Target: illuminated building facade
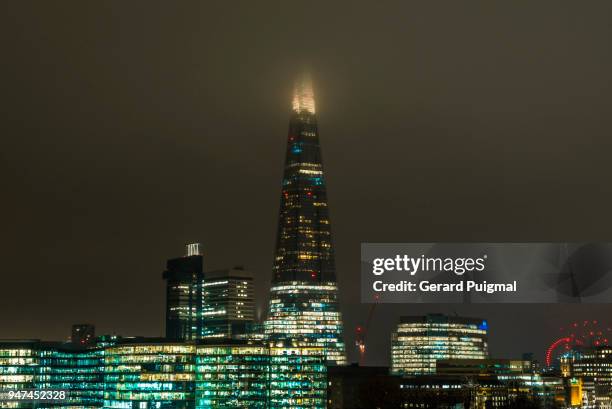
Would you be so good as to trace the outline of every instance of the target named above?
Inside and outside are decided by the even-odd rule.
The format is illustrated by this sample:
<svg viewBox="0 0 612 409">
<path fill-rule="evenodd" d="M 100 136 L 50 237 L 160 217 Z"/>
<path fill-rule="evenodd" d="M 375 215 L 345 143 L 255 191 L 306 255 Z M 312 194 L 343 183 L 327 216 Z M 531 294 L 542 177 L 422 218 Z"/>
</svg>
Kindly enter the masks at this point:
<svg viewBox="0 0 612 409">
<path fill-rule="evenodd" d="M 312 86 L 308 79 L 304 79 L 296 84 L 290 122 L 282 189 L 274 266 L 268 317 L 265 327 L 266 334 L 272 341 L 295 340 L 304 345 L 319 346 L 323 347 L 329 364 L 346 364 L 342 321 L 338 303 L 338 290 L 336 282 L 335 265 L 325 180 L 323 170 Z"/>
<path fill-rule="evenodd" d="M 196 346 L 196 408 L 226 409 L 235 408 L 267 408 L 268 377 L 270 356 L 268 347 L 261 343 L 231 340 L 220 343 L 214 343 L 207 341 Z"/>
<path fill-rule="evenodd" d="M 543 376 L 532 371 L 532 362 L 525 360 L 499 359 L 451 359 L 437 361 L 437 370 L 435 374 L 425 374 L 401 378 L 404 401 L 412 407 L 436 408 L 441 407 L 497 408 L 518 407 L 535 407 L 550 408 L 565 407 L 565 397 L 563 381 L 560 377 Z"/>
<path fill-rule="evenodd" d="M 391 373 L 397 375 L 413 375 L 432 374 L 436 372 L 436 361 L 444 359 L 488 359 L 488 325 L 485 320 L 432 314 L 424 316 L 402 317 L 396 331 L 392 334 L 391 365 Z"/>
<path fill-rule="evenodd" d="M 64 390 L 69 392 L 66 400 L 59 402 L 46 402 L 43 407 L 82 408 L 99 408 L 102 404 L 103 382 L 103 350 L 95 347 L 85 348 L 70 343 L 42 342 L 36 340 L 0 342 L 0 389 L 7 389 Z M 33 402 L 0 402 L 0 407 L 32 407 Z"/>
<path fill-rule="evenodd" d="M 585 407 L 602 408 L 612 408 L 612 347 L 608 346 L 598 346 L 589 348 L 582 348 L 572 351 L 561 360 L 562 367 L 567 366 L 567 372 L 563 374 L 567 377 L 567 392 L 571 404 L 575 406 L 581 405 Z"/>
<path fill-rule="evenodd" d="M 34 387 L 39 365 L 39 355 L 37 345 L 37 341 L 12 341 L 0 341 L 0 389 L 5 390 L 17 390 L 30 389 Z M 31 407 L 31 404 L 23 402 L 7 402 L 0 401 L 0 408 L 20 408 Z"/>
<path fill-rule="evenodd" d="M 106 348 L 104 359 L 104 408 L 137 409 L 148 409 L 171 408 L 183 409 L 195 408 L 195 367 L 194 363 L 195 347 L 194 343 L 173 343 L 162 339 L 158 340 L 147 339 L 143 341 L 136 339 L 134 341 Z"/>
<path fill-rule="evenodd" d="M 509 403 L 507 387 L 493 376 L 480 376 L 469 378 L 459 375 L 436 375 L 431 374 L 402 379 L 400 387 L 403 403 L 400 407 L 423 408 L 467 408 L 474 409 L 507 408 Z"/>
<path fill-rule="evenodd" d="M 533 362 L 529 360 L 499 359 L 452 359 L 448 360 L 438 360 L 436 364 L 436 372 L 438 377 L 451 376 L 457 376 L 472 380 L 473 384 L 477 378 L 489 378 L 496 381 L 499 385 L 496 395 L 488 395 L 486 388 L 476 394 L 478 401 L 486 405 L 498 406 L 500 402 L 506 401 L 515 405 L 540 402 L 544 407 L 562 407 L 565 401 L 563 381 L 560 377 L 542 376 L 533 370 Z M 504 391 L 502 395 L 498 394 L 500 390 Z"/>
<path fill-rule="evenodd" d="M 194 340 L 199 338 L 203 329 L 202 312 L 203 258 L 199 242 L 187 245 L 187 252 L 185 256 L 168 260 L 166 270 L 163 274 L 163 278 L 167 281 L 166 286 L 166 338 L 173 340 Z"/>
<path fill-rule="evenodd" d="M 230 339 L 239 337 L 252 331 L 255 317 L 255 305 L 254 300 L 253 277 L 252 273 L 240 267 L 236 267 L 232 269 L 206 272 L 202 290 L 203 298 L 203 339 Z"/>
<path fill-rule="evenodd" d="M 74 348 L 71 344 L 42 343 L 39 352 L 39 368 L 35 387 L 38 389 L 65 390 L 69 391 L 67 401 L 50 404 L 47 406 L 64 407 L 97 408 L 101 407 L 103 399 L 103 377 L 104 365 L 103 360 L 104 350 L 99 348 Z"/>
<path fill-rule="evenodd" d="M 325 353 L 323 347 L 301 346 L 288 346 L 278 343 L 270 347 L 269 383 L 268 388 L 270 409 L 282 408 L 303 409 L 326 409 L 327 379 L 327 371 Z"/>
<path fill-rule="evenodd" d="M 465 375 L 494 374 L 527 374 L 532 372 L 532 362 L 527 360 L 497 359 L 440 359 L 436 361 L 436 374 L 458 374 Z"/>
</svg>

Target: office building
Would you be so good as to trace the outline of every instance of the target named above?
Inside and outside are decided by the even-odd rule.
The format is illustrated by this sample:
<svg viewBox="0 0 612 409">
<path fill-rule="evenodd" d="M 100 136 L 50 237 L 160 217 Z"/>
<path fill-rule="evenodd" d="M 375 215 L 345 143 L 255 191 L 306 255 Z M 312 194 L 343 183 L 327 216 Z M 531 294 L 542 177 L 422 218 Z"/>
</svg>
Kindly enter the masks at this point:
<svg viewBox="0 0 612 409">
<path fill-rule="evenodd" d="M 563 381 L 560 377 L 544 376 L 533 371 L 533 361 L 521 359 L 442 359 L 436 361 L 436 376 L 431 378 L 443 379 L 457 377 L 467 380 L 466 384 L 476 384 L 479 379 L 488 379 L 488 385 L 499 385 L 494 389 L 481 388 L 474 396 L 478 398 L 477 400 L 486 406 L 497 406 L 501 402 L 507 402 L 515 406 L 521 404 L 540 404 L 544 407 L 557 407 L 565 403 Z M 496 391 L 491 396 L 490 391 Z"/>
<path fill-rule="evenodd" d="M 231 269 L 206 272 L 202 290 L 203 298 L 203 324 L 202 339 L 234 339 L 243 337 L 247 334 L 254 332 L 255 307 L 253 281 L 253 274 L 241 267 Z"/>
<path fill-rule="evenodd" d="M 498 375 L 501 374 L 526 374 L 533 373 L 532 368 L 532 362 L 520 359 L 515 360 L 511 359 L 440 359 L 436 361 L 436 373 L 443 375 L 454 375 L 458 374 L 467 375 L 492 374 Z"/>
<path fill-rule="evenodd" d="M 7 391 L 10 390 L 21 390 L 34 388 L 39 365 L 38 341 L 34 340 L 0 340 L 0 389 Z M 0 401 L 0 408 L 29 408 L 33 405 L 27 402 L 9 401 Z"/>
<path fill-rule="evenodd" d="M 268 392 L 269 396 L 269 409 L 289 408 L 294 409 L 326 409 L 327 373 L 325 352 L 323 348 L 278 342 L 270 346 L 270 358 Z"/>
<path fill-rule="evenodd" d="M 120 409 L 161 409 L 166 408 L 179 409 L 193 409 L 195 405 L 195 344 L 171 342 L 164 339 L 136 339 L 126 339 L 120 344 L 106 348 L 104 358 L 104 407 Z"/>
<path fill-rule="evenodd" d="M 391 373 L 398 375 L 413 375 L 432 374 L 436 372 L 436 364 L 438 360 L 459 359 L 488 359 L 488 325 L 485 320 L 479 319 L 431 314 L 424 316 L 409 316 L 400 318 L 400 322 L 396 330 L 392 335 L 391 349 Z"/>
<path fill-rule="evenodd" d="M 507 408 L 509 404 L 507 386 L 493 376 L 480 376 L 469 378 L 459 375 L 440 375 L 430 374 L 401 379 L 400 389 L 403 403 L 396 407 L 417 408 L 467 408 L 474 409 Z"/>
<path fill-rule="evenodd" d="M 289 127 L 284 174 L 282 183 L 276 247 L 268 316 L 265 326 L 266 335 L 273 341 L 294 340 L 305 346 L 323 347 L 328 363 L 342 365 L 346 363 L 342 318 L 339 309 L 335 264 L 325 178 L 323 168 L 312 84 L 307 77 L 296 83 Z"/>
<path fill-rule="evenodd" d="M 247 408 L 267 408 L 269 358 L 269 348 L 262 343 L 233 340 L 226 340 L 222 342 L 206 341 L 197 344 L 195 357 L 196 369 L 196 408 L 201 409 L 207 408 L 214 409 Z"/>
<path fill-rule="evenodd" d="M 60 390 L 69 392 L 64 400 L 45 402 L 42 406 L 31 401 L 13 402 L 0 402 L 0 407 L 17 407 L 21 408 L 40 407 L 61 407 L 98 408 L 102 406 L 103 383 L 102 373 L 103 369 L 103 350 L 94 346 L 86 347 L 71 343 L 49 342 L 42 342 L 38 340 L 14 340 L 10 341 L 0 341 L 0 390 Z"/>
<path fill-rule="evenodd" d="M 62 402 L 47 403 L 46 405 L 52 407 L 61 407 L 98 408 L 102 406 L 103 398 L 103 392 L 104 350 L 100 348 L 85 348 L 79 344 L 69 343 L 50 343 L 44 342 L 39 344 L 39 365 L 35 384 L 35 388 L 42 390 L 68 390 L 68 398 Z M 94 341 L 88 341 L 85 345 L 92 345 Z"/>
<path fill-rule="evenodd" d="M 192 340 L 198 339 L 201 335 L 203 328 L 202 305 L 203 258 L 200 243 L 188 244 L 185 256 L 168 260 L 163 276 L 166 281 L 166 338 L 177 341 Z"/>
<path fill-rule="evenodd" d="M 564 374 L 567 378 L 567 393 L 572 404 L 576 405 L 580 404 L 586 406 L 597 408 L 612 408 L 612 346 L 598 346 L 594 347 L 577 348 L 560 360 L 562 368 L 567 368 Z"/>
</svg>

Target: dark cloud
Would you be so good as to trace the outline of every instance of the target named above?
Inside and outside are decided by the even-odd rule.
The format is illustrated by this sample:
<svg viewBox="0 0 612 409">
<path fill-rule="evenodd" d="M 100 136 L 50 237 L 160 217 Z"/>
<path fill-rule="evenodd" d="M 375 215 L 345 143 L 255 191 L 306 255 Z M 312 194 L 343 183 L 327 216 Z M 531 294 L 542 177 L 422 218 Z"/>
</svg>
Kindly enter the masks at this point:
<svg viewBox="0 0 612 409">
<path fill-rule="evenodd" d="M 348 345 L 352 353 L 353 328 L 365 319 L 369 307 L 358 304 L 359 242 L 364 241 L 402 241 L 609 240 L 612 229 L 611 138 L 612 4 L 605 2 L 366 2 L 251 3 L 224 6 L 198 2 L 3 2 L 0 6 L 1 151 L 0 156 L 3 280 L 0 301 L 0 337 L 65 338 L 72 322 L 94 321 L 101 332 L 150 335 L 162 334 L 164 293 L 161 275 L 166 258 L 181 255 L 184 242 L 203 241 L 208 269 L 243 264 L 257 273 L 261 308 L 270 278 L 292 81 L 305 64 L 311 67 L 314 75 Z M 451 312 L 483 316 L 491 320 L 492 350 L 498 356 L 516 356 L 525 350 L 540 354 L 565 323 L 582 318 L 609 319 L 610 306 L 551 305 L 478 306 L 380 306 L 374 315 L 369 346 L 370 363 L 386 362 L 389 333 L 400 313 Z"/>
</svg>

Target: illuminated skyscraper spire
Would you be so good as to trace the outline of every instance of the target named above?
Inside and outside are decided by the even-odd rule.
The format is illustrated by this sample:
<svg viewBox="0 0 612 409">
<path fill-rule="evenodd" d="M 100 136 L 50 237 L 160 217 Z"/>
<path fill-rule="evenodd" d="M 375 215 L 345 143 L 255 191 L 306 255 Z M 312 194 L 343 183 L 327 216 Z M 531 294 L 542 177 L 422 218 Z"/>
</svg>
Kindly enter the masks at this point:
<svg viewBox="0 0 612 409">
<path fill-rule="evenodd" d="M 314 93 L 309 76 L 305 75 L 295 85 L 289 129 L 278 226 L 269 312 L 265 330 L 271 339 L 290 340 L 304 345 L 324 347 L 328 364 L 346 364 L 342 322 L 339 309 L 334 257 L 326 191 L 315 111 Z"/>
<path fill-rule="evenodd" d="M 315 103 L 311 77 L 308 73 L 304 73 L 300 79 L 295 83 L 293 101 L 293 111 L 297 113 L 304 112 L 315 114 Z"/>
</svg>

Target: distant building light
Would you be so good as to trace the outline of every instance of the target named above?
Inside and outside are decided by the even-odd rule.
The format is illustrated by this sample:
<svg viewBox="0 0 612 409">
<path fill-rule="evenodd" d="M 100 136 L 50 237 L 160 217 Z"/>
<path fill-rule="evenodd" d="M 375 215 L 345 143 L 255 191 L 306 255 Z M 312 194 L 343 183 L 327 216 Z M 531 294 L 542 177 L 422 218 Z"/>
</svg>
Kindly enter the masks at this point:
<svg viewBox="0 0 612 409">
<path fill-rule="evenodd" d="M 187 251 L 187 256 L 201 256 L 202 254 L 202 248 L 201 243 L 192 243 L 186 245 Z"/>
</svg>

